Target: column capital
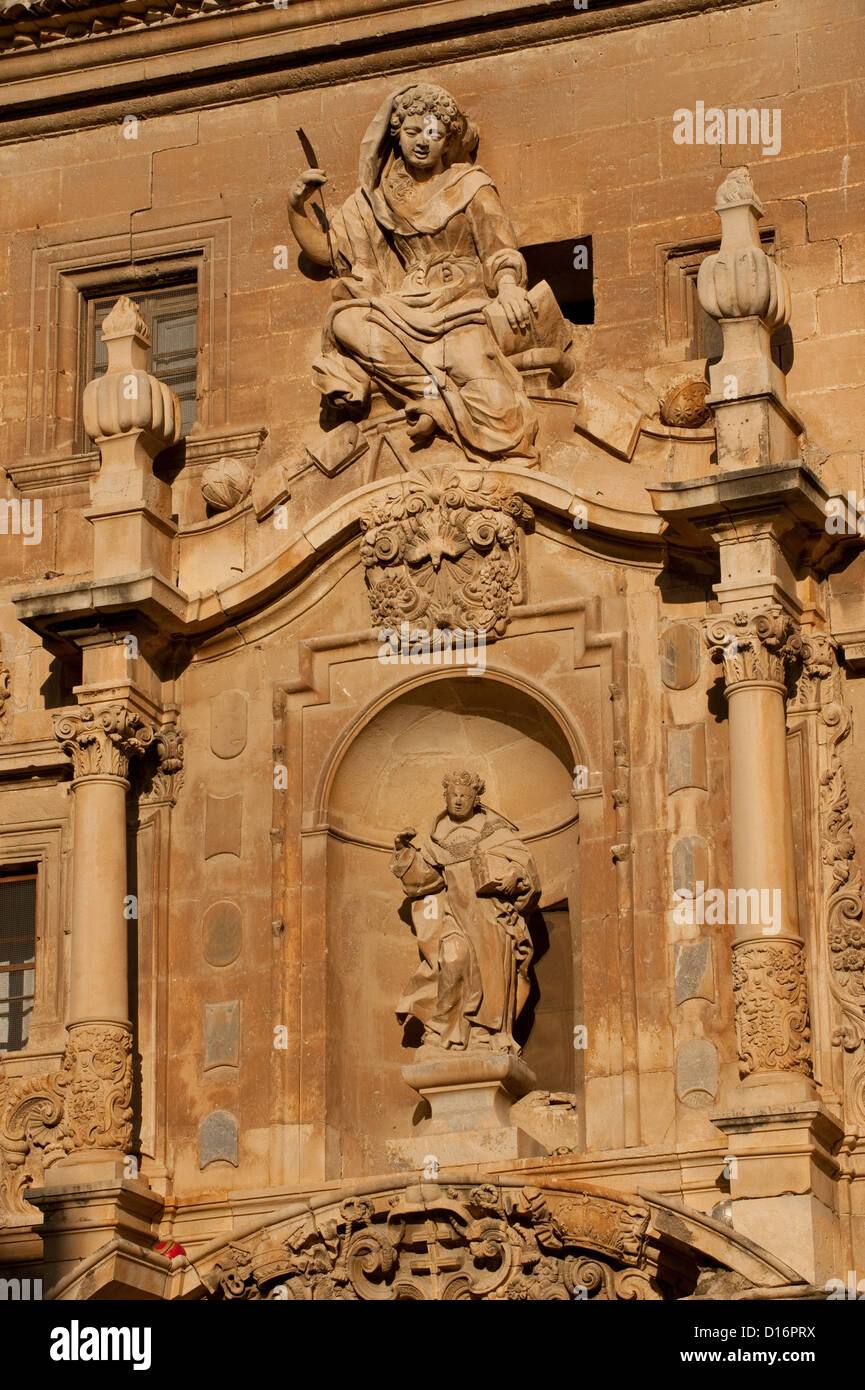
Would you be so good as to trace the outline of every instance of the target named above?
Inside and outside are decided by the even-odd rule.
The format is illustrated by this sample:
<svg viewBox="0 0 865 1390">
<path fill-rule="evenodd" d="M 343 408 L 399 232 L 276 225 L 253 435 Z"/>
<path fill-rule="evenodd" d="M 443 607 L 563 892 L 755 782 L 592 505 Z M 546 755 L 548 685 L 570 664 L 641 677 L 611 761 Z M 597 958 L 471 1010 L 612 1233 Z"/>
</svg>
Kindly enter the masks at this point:
<svg viewBox="0 0 865 1390">
<path fill-rule="evenodd" d="M 54 717 L 54 731 L 63 751 L 73 760 L 75 779 L 98 776 L 127 777 L 130 759 L 145 750 L 153 740 L 155 731 L 151 723 L 141 714 L 125 703 L 112 702 L 107 704 L 88 704 L 69 709 Z"/>
<path fill-rule="evenodd" d="M 745 683 L 785 685 L 786 664 L 801 655 L 803 641 L 798 625 L 790 615 L 777 604 L 754 612 L 742 612 L 703 619 L 704 634 L 712 660 L 723 665 L 726 688 Z"/>
</svg>

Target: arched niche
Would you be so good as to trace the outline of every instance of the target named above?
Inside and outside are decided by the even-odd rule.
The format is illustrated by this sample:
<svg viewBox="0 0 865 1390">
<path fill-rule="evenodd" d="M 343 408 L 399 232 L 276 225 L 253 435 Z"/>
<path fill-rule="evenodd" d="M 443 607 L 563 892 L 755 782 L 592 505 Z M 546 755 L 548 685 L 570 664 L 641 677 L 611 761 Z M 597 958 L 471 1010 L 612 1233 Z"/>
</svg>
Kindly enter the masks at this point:
<svg viewBox="0 0 865 1390">
<path fill-rule="evenodd" d="M 327 1053 L 328 1176 L 388 1170 L 387 1141 L 411 1136 L 417 1098 L 402 1079 L 401 1068 L 414 1057 L 412 1025 L 404 1032 L 395 1018 L 395 1004 L 418 963 L 417 945 L 407 920 L 401 916 L 402 891 L 389 866 L 395 833 L 410 825 L 425 834 L 443 805 L 442 776 L 448 769 L 466 767 L 481 774 L 486 784 L 483 801 L 517 824 L 539 864 L 543 894 L 532 928 L 535 950 L 533 990 L 521 1020 L 524 1057 L 537 1074 L 539 1090 L 581 1090 L 580 1055 L 573 1047 L 573 1021 L 582 1017 L 578 887 L 578 822 L 573 790 L 575 765 L 582 762 L 579 735 L 538 695 L 498 677 L 460 673 L 418 682 L 370 715 L 337 756 L 326 795 Z"/>
</svg>

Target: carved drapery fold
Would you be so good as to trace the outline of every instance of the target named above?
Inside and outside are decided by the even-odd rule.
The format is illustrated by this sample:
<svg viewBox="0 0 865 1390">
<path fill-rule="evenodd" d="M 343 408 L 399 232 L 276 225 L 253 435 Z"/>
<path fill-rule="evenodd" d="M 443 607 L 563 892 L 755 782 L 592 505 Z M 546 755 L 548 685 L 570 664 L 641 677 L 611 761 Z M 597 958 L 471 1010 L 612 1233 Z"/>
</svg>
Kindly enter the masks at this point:
<svg viewBox="0 0 865 1390">
<path fill-rule="evenodd" d="M 740 1076 L 757 1072 L 792 1071 L 812 1075 L 809 1013 L 806 981 L 804 947 L 802 942 L 784 940 L 775 942 L 745 941 L 734 943 L 732 966 Z"/>
<path fill-rule="evenodd" d="M 11 695 L 10 683 L 11 679 L 11 670 L 0 660 L 0 735 L 1 737 L 7 723 L 6 717 L 9 711 L 9 702 Z"/>
<path fill-rule="evenodd" d="M 704 629 L 711 659 L 723 665 L 725 682 L 728 687 L 743 682 L 769 682 L 785 686 L 787 664 L 801 655 L 802 639 L 792 618 L 779 606 L 771 606 L 753 613 L 743 612 L 704 621 Z"/>
<path fill-rule="evenodd" d="M 75 779 L 99 774 L 127 778 L 130 759 L 144 750 L 154 739 L 154 728 L 137 712 L 119 701 L 104 705 L 84 705 L 65 711 L 54 718 L 54 732 L 63 750 L 73 761 Z"/>
</svg>

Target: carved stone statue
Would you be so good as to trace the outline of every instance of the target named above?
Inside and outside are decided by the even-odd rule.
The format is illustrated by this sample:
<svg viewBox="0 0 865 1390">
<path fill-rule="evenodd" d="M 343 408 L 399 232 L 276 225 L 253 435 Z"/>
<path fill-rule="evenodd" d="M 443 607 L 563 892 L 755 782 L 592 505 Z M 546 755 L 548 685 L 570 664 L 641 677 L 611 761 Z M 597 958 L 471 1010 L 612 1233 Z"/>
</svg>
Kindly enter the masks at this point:
<svg viewBox="0 0 865 1390">
<path fill-rule="evenodd" d="M 540 894 L 538 875 L 532 855 L 518 837 L 517 827 L 481 802 L 485 786 L 480 777 L 467 771 L 452 771 L 443 780 L 447 808 L 435 818 L 430 835 L 413 844 L 417 831 L 408 827 L 397 836 L 391 867 L 412 904 L 413 923 L 422 961 L 397 1008 L 400 1022 L 411 1014 L 424 1024 L 423 1044 L 439 1048 L 520 1054 L 511 1029 L 529 994 L 528 968 L 533 954 L 527 919 Z"/>
<path fill-rule="evenodd" d="M 323 169 L 308 168 L 290 190 L 289 223 L 302 250 L 313 262 L 330 266 L 337 281 L 323 332 L 322 354 L 314 361 L 314 380 L 330 404 L 358 418 L 368 408 L 373 382 L 391 406 L 402 407 L 415 446 L 429 443 L 437 433 L 457 443 L 467 458 L 479 462 L 508 457 L 533 464 L 537 421 L 518 372 L 507 357 L 555 339 L 564 322 L 546 284 L 527 294 L 526 266 L 490 175 L 473 162 L 479 134 L 449 93 L 438 87 L 416 83 L 393 94 L 379 109 L 361 145 L 360 186 L 333 217 L 326 233 L 309 215 L 306 202 L 327 180 Z"/>
</svg>

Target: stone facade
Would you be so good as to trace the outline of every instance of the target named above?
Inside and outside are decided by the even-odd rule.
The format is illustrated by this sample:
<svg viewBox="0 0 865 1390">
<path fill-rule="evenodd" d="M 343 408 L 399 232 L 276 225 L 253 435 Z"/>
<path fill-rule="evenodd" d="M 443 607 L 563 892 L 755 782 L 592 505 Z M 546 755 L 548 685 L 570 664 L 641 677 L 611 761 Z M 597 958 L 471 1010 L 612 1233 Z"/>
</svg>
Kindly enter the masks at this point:
<svg viewBox="0 0 865 1390">
<path fill-rule="evenodd" d="M 820 1297 L 828 1281 L 865 1266 L 865 935 L 861 870 L 865 637 L 862 540 L 865 287 L 865 20 L 859 0 L 643 0 L 611 7 L 448 2 L 428 10 L 249 1 L 92 6 L 0 3 L 0 504 L 0 875 L 36 873 L 35 998 L 26 1047 L 0 1052 L 0 1264 L 39 1273 L 54 1298 L 498 1300 Z M 144 297 L 194 286 L 196 423 L 185 431 Z"/>
</svg>

